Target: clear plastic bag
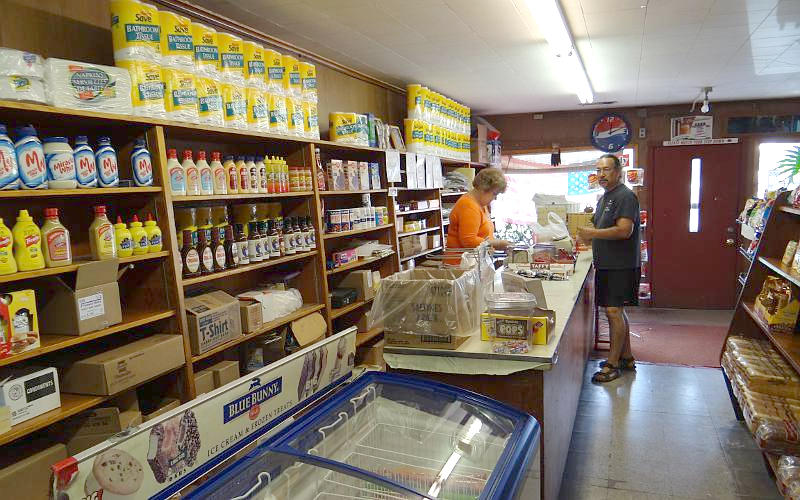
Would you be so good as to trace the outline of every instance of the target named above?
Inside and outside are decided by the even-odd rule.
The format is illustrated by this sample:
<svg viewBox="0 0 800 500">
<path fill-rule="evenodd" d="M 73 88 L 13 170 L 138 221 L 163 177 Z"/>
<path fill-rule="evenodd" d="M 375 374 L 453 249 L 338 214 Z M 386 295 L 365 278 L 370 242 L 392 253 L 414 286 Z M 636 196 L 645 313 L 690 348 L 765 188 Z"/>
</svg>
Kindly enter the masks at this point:
<svg viewBox="0 0 800 500">
<path fill-rule="evenodd" d="M 777 468 L 775 471 L 776 481 L 782 494 L 786 495 L 786 493 L 792 489 L 796 490 L 795 495 L 800 492 L 800 458 L 793 455 L 782 455 L 778 461 Z"/>
<path fill-rule="evenodd" d="M 558 241 L 569 237 L 569 232 L 567 227 L 563 220 L 555 212 L 549 212 L 547 218 L 547 225 L 542 225 L 537 222 L 532 223 L 533 230 L 536 236 L 536 243 L 555 241 Z"/>
</svg>

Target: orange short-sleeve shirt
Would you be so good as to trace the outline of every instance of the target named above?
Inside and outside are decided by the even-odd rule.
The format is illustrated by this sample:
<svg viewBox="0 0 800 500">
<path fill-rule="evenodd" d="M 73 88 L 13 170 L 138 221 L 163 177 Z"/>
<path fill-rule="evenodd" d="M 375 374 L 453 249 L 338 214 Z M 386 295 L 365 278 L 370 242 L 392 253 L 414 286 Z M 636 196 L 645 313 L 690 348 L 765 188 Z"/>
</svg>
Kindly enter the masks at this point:
<svg viewBox="0 0 800 500">
<path fill-rule="evenodd" d="M 447 238 L 447 248 L 475 248 L 488 238 L 492 238 L 494 233 L 494 227 L 489 216 L 488 210 L 480 205 L 472 196 L 467 194 L 460 197 L 454 206 L 449 217 L 450 223 Z"/>
</svg>

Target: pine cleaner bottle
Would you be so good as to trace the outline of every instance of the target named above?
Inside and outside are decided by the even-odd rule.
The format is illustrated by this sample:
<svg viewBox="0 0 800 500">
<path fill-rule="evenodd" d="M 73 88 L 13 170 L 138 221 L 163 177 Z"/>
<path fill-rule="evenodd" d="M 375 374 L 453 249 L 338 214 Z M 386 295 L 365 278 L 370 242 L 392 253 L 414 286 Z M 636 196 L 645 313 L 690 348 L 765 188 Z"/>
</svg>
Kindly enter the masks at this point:
<svg viewBox="0 0 800 500">
<path fill-rule="evenodd" d="M 186 183 L 186 196 L 195 196 L 200 195 L 200 182 L 198 169 L 192 158 L 192 150 L 183 150 L 183 160 L 182 165 L 184 172 Z"/>
<path fill-rule="evenodd" d="M 48 268 L 70 265 L 72 262 L 72 256 L 69 231 L 60 223 L 57 208 L 47 208 L 45 211 L 45 222 L 41 228 L 42 236 L 44 243 L 44 259 Z"/>
<path fill-rule="evenodd" d="M 20 184 L 19 177 L 19 172 L 15 148 L 13 143 L 7 134 L 7 130 L 5 124 L 0 124 L 0 190 L 8 190 L 19 189 Z M 0 274 L 2 274 L 2 263 L 0 263 Z"/>
<path fill-rule="evenodd" d="M 11 230 L 4 224 L 2 218 L 0 218 L 0 275 L 6 275 L 16 273 L 18 269 L 13 252 L 13 238 Z"/>
<path fill-rule="evenodd" d="M 231 155 L 226 155 L 224 164 L 223 165 L 225 171 L 227 186 L 227 194 L 237 194 L 239 184 L 238 169 L 234 161 L 234 157 Z"/>
<path fill-rule="evenodd" d="M 130 157 L 134 183 L 137 186 L 151 186 L 153 183 L 153 170 L 151 154 L 147 148 L 144 139 L 136 139 Z"/>
<path fill-rule="evenodd" d="M 106 206 L 100 205 L 94 207 L 95 218 L 89 229 L 89 236 L 91 253 L 94 260 L 105 260 L 117 257 L 117 249 L 115 239 L 114 230 L 106 214 Z"/>
<path fill-rule="evenodd" d="M 114 225 L 114 231 L 117 254 L 118 257 L 130 257 L 133 253 L 133 246 L 132 235 L 130 231 L 122 220 L 120 216 L 117 216 L 116 222 Z"/>
<path fill-rule="evenodd" d="M 168 157 L 167 168 L 169 177 L 170 191 L 173 196 L 186 196 L 186 191 L 185 174 L 182 165 L 177 159 L 177 153 L 176 149 L 168 149 L 167 153 Z"/>
<path fill-rule="evenodd" d="M 225 171 L 225 169 L 221 162 L 221 153 L 216 151 L 212 153 L 212 160 L 210 166 L 211 166 L 213 182 L 213 194 L 218 195 L 224 195 L 228 193 Z"/>
<path fill-rule="evenodd" d="M 30 125 L 16 129 L 17 140 L 15 146 L 20 181 L 22 189 L 47 189 L 46 165 L 44 152 L 42 144 L 37 135 L 35 128 Z"/>
<path fill-rule="evenodd" d="M 149 253 L 161 252 L 163 246 L 162 239 L 162 233 L 155 220 L 153 220 L 152 214 L 148 213 L 147 218 L 144 224 L 144 228 L 147 234 L 149 247 Z"/>
<path fill-rule="evenodd" d="M 12 230 L 14 245 L 14 255 L 19 271 L 29 271 L 43 269 L 45 264 L 41 246 L 41 232 L 39 228 L 33 221 L 27 210 L 20 210 L 17 221 Z"/>
<path fill-rule="evenodd" d="M 116 187 L 119 183 L 119 172 L 117 156 L 116 152 L 111 144 L 110 138 L 106 136 L 98 137 L 98 146 L 95 154 L 96 158 L 97 171 L 98 175 L 98 183 L 100 187 Z"/>
<path fill-rule="evenodd" d="M 88 136 L 77 136 L 75 140 L 75 147 L 73 151 L 76 171 L 77 188 L 92 188 L 97 187 L 97 173 L 95 156 L 94 152 L 88 142 Z"/>
<path fill-rule="evenodd" d="M 200 195 L 213 195 L 214 193 L 213 177 L 212 170 L 206 159 L 206 152 L 202 150 L 198 152 L 198 159 L 196 165 L 199 173 Z"/>
<path fill-rule="evenodd" d="M 133 245 L 133 255 L 140 255 L 147 254 L 149 250 L 149 240 L 147 234 L 137 216 L 138 215 L 133 215 L 132 221 L 130 224 L 130 229 Z"/>
</svg>

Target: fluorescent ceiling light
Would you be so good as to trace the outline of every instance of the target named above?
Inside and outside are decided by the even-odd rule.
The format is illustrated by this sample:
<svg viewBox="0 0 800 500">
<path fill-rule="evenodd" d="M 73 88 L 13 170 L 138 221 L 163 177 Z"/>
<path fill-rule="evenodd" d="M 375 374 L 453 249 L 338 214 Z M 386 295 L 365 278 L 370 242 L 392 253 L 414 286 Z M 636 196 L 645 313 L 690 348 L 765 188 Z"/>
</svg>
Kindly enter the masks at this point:
<svg viewBox="0 0 800 500">
<path fill-rule="evenodd" d="M 594 100 L 593 89 L 564 17 L 559 0 L 527 0 L 527 5 L 539 28 L 550 46 L 552 52 L 561 62 L 567 76 L 574 86 L 574 90 L 582 104 L 592 103 Z"/>
</svg>

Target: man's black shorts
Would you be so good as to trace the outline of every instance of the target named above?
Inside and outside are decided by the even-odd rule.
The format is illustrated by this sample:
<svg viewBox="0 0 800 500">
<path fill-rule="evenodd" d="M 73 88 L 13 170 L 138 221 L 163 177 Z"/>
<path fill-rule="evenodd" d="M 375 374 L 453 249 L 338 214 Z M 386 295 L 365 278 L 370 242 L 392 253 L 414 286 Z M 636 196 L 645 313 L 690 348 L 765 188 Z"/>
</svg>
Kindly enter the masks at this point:
<svg viewBox="0 0 800 500">
<path fill-rule="evenodd" d="M 596 270 L 596 293 L 598 305 L 602 307 L 610 307 L 633 306 L 638 305 L 638 296 L 641 273 L 641 268 L 634 269 L 612 270 Z"/>
</svg>

